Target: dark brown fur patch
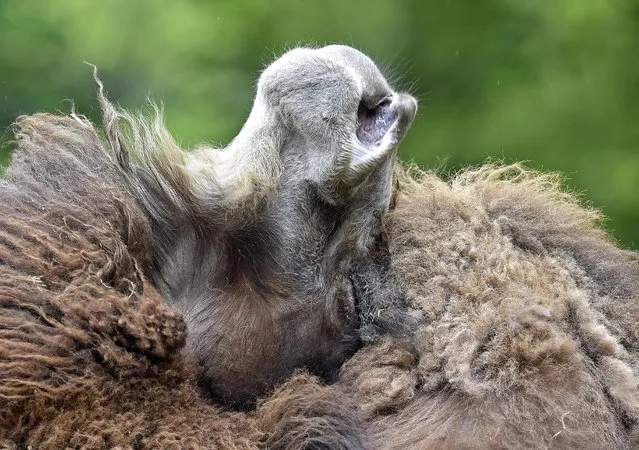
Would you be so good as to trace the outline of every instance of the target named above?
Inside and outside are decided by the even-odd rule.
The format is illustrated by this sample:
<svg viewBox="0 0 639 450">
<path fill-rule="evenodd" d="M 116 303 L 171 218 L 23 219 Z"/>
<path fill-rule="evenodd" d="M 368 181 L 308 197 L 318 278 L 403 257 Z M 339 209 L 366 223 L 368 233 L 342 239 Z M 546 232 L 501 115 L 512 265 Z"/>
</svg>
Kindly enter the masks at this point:
<svg viewBox="0 0 639 450">
<path fill-rule="evenodd" d="M 193 448 L 256 449 L 267 439 L 277 447 L 277 425 L 269 421 L 271 407 L 263 406 L 257 414 L 225 411 L 203 400 L 197 391 L 193 366 L 180 355 L 187 331 L 179 313 L 168 308 L 143 274 L 150 261 L 149 226 L 93 128 L 82 120 L 44 115 L 36 115 L 18 120 L 18 147 L 5 181 L 0 182 L 0 395 L 0 446 L 14 448 L 22 445 L 34 448 Z M 292 411 L 300 397 L 288 397 L 279 402 L 274 399 L 270 405 Z M 317 400 L 328 407 L 317 409 L 317 414 L 330 414 L 330 394 L 325 402 L 318 393 Z M 336 417 L 344 418 L 344 407 L 335 402 Z M 306 413 L 307 421 L 319 420 Z M 320 390 L 317 380 L 308 378 Z"/>
</svg>

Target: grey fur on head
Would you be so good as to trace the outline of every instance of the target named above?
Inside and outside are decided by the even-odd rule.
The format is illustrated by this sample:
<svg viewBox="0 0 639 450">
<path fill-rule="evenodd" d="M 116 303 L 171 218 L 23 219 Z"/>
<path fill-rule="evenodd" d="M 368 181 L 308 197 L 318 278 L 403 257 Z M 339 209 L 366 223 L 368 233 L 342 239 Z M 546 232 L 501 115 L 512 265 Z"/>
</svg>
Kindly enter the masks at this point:
<svg viewBox="0 0 639 450">
<path fill-rule="evenodd" d="M 289 51 L 264 70 L 259 80 L 253 109 L 237 137 L 224 149 L 202 147 L 188 153 L 179 148 L 163 126 L 159 111 L 151 123 L 113 107 L 99 90 L 106 131 L 128 183 L 151 221 L 153 258 L 150 276 L 166 300 L 183 314 L 189 330 L 186 351 L 201 365 L 202 386 L 214 396 L 233 403 L 250 401 L 300 366 L 331 379 L 343 361 L 359 347 L 360 306 L 368 304 L 366 285 L 389 275 L 382 263 L 377 271 L 365 267 L 379 251 L 380 218 L 389 208 L 394 151 L 416 115 L 417 102 L 408 94 L 394 92 L 369 57 L 346 46 L 329 46 L 321 49 L 299 48 Z M 372 337 L 377 319 L 371 314 L 365 328 Z"/>
</svg>

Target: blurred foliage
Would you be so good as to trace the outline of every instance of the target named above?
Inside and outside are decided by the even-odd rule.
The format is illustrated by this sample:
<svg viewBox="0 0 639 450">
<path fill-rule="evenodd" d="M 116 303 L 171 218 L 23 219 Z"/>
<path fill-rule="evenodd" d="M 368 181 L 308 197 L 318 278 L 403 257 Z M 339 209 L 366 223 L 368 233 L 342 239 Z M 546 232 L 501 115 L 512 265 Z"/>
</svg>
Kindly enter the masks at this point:
<svg viewBox="0 0 639 450">
<path fill-rule="evenodd" d="M 42 111 L 69 111 L 71 107 L 99 122 L 91 70 L 83 61 L 97 64 L 110 98 L 127 107 L 143 107 L 147 95 L 164 102 L 168 127 L 186 148 L 204 140 L 223 145 L 237 132 L 250 108 L 255 80 L 263 66 L 287 48 L 301 44 L 345 43 L 358 47 L 376 60 L 395 83 L 412 90 L 422 101 L 419 116 L 401 151 L 402 157 L 428 167 L 443 166 L 449 171 L 493 157 L 507 161 L 526 160 L 533 167 L 566 173 L 568 186 L 610 216 L 609 229 L 627 246 L 639 245 L 639 125 L 634 119 L 639 115 L 639 2 L 635 0 L 349 0 L 326 0 L 321 2 L 250 0 L 182 0 L 22 1 L 0 0 L 0 126 L 5 131 L 0 163 L 7 165 L 11 135 L 9 127 L 17 115 Z"/>
</svg>

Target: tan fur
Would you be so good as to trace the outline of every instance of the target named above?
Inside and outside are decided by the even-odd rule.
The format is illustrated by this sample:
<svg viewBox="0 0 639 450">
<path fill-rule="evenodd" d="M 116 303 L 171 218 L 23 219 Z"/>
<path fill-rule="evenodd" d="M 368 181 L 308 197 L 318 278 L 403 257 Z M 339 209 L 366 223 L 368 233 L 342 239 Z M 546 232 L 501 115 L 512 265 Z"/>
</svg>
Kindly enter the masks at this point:
<svg viewBox="0 0 639 450">
<path fill-rule="evenodd" d="M 517 165 L 508 167 L 487 166 L 461 173 L 447 183 L 432 174 L 417 173 L 417 180 L 403 176 L 403 192 L 398 196 L 397 207 L 385 220 L 395 272 L 403 283 L 409 302 L 422 317 L 415 337 L 409 346 L 382 344 L 364 349 L 344 366 L 340 382 L 361 397 L 358 401 L 368 420 L 368 435 L 378 448 L 504 448 L 568 448 L 583 449 L 636 448 L 639 397 L 637 389 L 639 310 L 639 268 L 636 254 L 618 249 L 600 228 L 600 214 L 582 207 L 574 197 L 561 191 L 557 177 L 530 172 Z M 415 351 L 415 363 L 408 355 Z"/>
</svg>

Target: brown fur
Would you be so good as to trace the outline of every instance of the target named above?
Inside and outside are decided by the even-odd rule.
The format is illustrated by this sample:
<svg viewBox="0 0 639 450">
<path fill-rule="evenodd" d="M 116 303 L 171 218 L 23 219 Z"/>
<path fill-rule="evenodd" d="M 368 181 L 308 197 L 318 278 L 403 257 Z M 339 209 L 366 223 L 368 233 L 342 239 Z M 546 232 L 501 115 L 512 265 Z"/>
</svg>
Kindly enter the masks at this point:
<svg viewBox="0 0 639 450">
<path fill-rule="evenodd" d="M 432 174 L 418 174 L 419 182 L 404 176 L 404 192 L 398 196 L 396 209 L 385 219 L 394 271 L 403 284 L 410 304 L 422 316 L 412 346 L 384 343 L 364 349 L 343 367 L 340 384 L 361 397 L 357 401 L 368 422 L 368 438 L 379 448 L 496 448 L 569 448 L 588 449 L 637 448 L 638 391 L 639 271 L 636 254 L 618 249 L 601 229 L 599 213 L 581 207 L 573 196 L 561 192 L 557 177 L 529 172 L 518 166 L 500 167 L 488 166 L 459 174 L 448 184 Z"/>
<path fill-rule="evenodd" d="M 5 181 L 0 186 L 0 333 L 0 446 L 28 445 L 40 449 L 69 447 L 84 448 L 258 448 L 265 440 L 282 449 L 270 418 L 278 418 L 271 409 L 293 410 L 301 399 L 306 407 L 309 399 L 289 396 L 282 387 L 282 400 L 268 403 L 253 414 L 227 411 L 203 401 L 196 388 L 194 369 L 180 354 L 187 333 L 181 315 L 167 307 L 142 273 L 149 260 L 149 225 L 131 197 L 93 128 L 82 120 L 44 115 L 20 118 L 18 147 Z M 305 383 L 320 390 L 317 379 L 298 374 L 291 382 L 297 392 Z M 324 421 L 330 406 L 304 412 L 309 423 L 320 413 Z M 343 422 L 344 412 L 333 421 Z"/>
<path fill-rule="evenodd" d="M 58 448 L 62 445 L 93 448 L 116 447 L 167 447 L 194 441 L 207 446 L 247 448 L 261 436 L 254 425 L 238 413 L 224 413 L 200 400 L 191 382 L 191 371 L 177 352 L 184 344 L 186 330 L 180 315 L 166 308 L 156 291 L 144 278 L 140 268 L 149 263 L 149 226 L 137 206 L 112 182 L 120 177 L 107 157 L 97 136 L 90 125 L 71 119 L 38 115 L 20 119 L 19 148 L 1 191 L 0 256 L 0 438 L 41 448 Z"/>
<path fill-rule="evenodd" d="M 196 391 L 192 366 L 180 354 L 186 331 L 180 315 L 170 310 L 144 276 L 149 257 L 149 226 L 93 128 L 83 120 L 37 115 L 19 120 L 19 148 L 0 188 L 0 411 L 0 444 L 7 447 L 170 448 L 634 448 L 638 445 L 636 424 L 639 412 L 637 381 L 639 267 L 636 254 L 618 249 L 600 229 L 600 216 L 560 191 L 557 179 L 514 168 L 487 167 L 461 174 L 448 183 L 431 174 L 418 174 L 419 182 L 403 174 L 395 210 L 384 219 L 394 276 L 402 283 L 418 331 L 373 339 L 342 367 L 338 383 L 327 387 L 313 377 L 298 373 L 250 412 L 228 411 L 204 401 Z M 400 308 L 379 285 L 379 301 L 391 310 Z M 406 313 L 385 315 L 405 327 Z"/>
</svg>

